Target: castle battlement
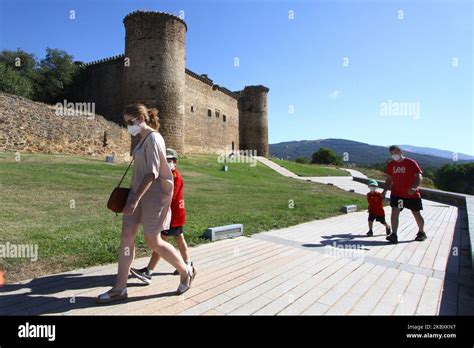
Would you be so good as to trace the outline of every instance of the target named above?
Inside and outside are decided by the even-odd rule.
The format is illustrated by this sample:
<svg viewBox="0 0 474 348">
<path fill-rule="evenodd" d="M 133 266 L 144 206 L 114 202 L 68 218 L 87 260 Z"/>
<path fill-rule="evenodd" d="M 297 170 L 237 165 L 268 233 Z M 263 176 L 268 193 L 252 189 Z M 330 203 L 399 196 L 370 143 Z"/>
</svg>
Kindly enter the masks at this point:
<svg viewBox="0 0 474 348">
<path fill-rule="evenodd" d="M 124 53 L 119 55 L 117 55 L 101 59 L 87 63 L 82 64 L 81 67 L 88 67 L 100 64 L 109 63 L 114 63 L 119 60 L 123 60 L 125 57 Z"/>
<path fill-rule="evenodd" d="M 162 19 L 168 19 L 180 21 L 185 27 L 187 31 L 187 25 L 185 21 L 181 18 L 177 16 L 170 13 L 158 11 L 138 10 L 137 10 L 130 13 L 126 16 L 124 17 L 123 21 L 124 25 L 129 19 L 134 18 L 148 18 L 154 16 L 155 16 L 161 20 Z"/>
</svg>

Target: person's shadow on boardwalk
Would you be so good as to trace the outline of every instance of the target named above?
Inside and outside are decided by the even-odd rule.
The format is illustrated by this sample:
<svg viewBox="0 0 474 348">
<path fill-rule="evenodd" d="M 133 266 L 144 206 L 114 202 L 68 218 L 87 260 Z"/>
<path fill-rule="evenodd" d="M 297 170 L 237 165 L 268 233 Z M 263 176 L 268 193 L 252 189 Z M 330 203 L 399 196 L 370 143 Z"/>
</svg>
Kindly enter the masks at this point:
<svg viewBox="0 0 474 348">
<path fill-rule="evenodd" d="M 95 296 L 75 296 L 73 292 L 72 296 L 61 297 L 47 296 L 49 295 L 73 290 L 77 291 L 100 287 L 110 287 L 115 282 L 116 274 L 102 275 L 84 275 L 81 273 L 71 273 L 67 274 L 58 274 L 34 279 L 27 283 L 15 284 L 6 284 L 0 288 L 0 315 L 32 315 L 62 313 L 72 310 L 97 306 Z M 155 295 L 138 296 L 130 297 L 124 302 L 132 302 L 177 295 L 176 291 L 171 292 L 159 293 Z M 128 283 L 128 287 L 144 286 L 142 284 L 136 283 Z M 27 292 L 19 293 L 10 293 L 24 289 Z M 157 275 L 169 275 L 172 273 L 154 273 Z M 118 303 L 113 303 L 110 305 L 115 305 Z M 103 304 L 99 306 L 109 306 Z"/>
<path fill-rule="evenodd" d="M 367 240 L 367 238 L 371 238 L 378 237 L 386 237 L 386 234 L 381 234 L 370 237 L 364 234 L 356 234 L 346 233 L 344 234 L 337 234 L 321 236 L 321 241 L 317 244 L 304 244 L 301 246 L 310 248 L 315 247 L 334 247 L 351 249 L 352 248 L 356 248 L 360 250 L 371 250 L 367 247 L 371 247 L 394 245 L 387 241 L 383 238 L 383 240 Z M 399 241 L 398 244 L 410 243 L 414 241 L 408 240 L 406 241 Z"/>
</svg>

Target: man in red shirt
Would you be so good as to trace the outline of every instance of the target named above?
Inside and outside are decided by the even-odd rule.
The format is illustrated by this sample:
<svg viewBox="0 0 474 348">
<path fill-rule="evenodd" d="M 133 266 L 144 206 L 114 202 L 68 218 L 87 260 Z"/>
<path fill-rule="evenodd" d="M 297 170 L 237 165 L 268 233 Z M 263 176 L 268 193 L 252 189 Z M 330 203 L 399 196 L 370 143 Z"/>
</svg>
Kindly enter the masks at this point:
<svg viewBox="0 0 474 348">
<path fill-rule="evenodd" d="M 173 196 L 171 204 L 171 216 L 170 229 L 161 232 L 162 238 L 167 241 L 170 236 L 175 236 L 178 248 L 184 261 L 193 268 L 194 273 L 197 273 L 190 258 L 186 241 L 183 235 L 183 229 L 186 220 L 186 216 L 183 196 L 184 184 L 182 177 L 176 168 L 178 156 L 176 150 L 168 148 L 167 151 L 167 160 L 173 175 L 174 181 L 174 187 Z M 154 269 L 159 261 L 160 257 L 157 253 L 153 252 L 152 256 L 147 267 L 140 269 L 131 268 L 131 274 L 147 284 L 151 284 L 151 277 Z M 173 274 L 176 275 L 180 273 L 176 270 Z"/>
<path fill-rule="evenodd" d="M 391 216 L 392 232 L 386 239 L 393 244 L 398 242 L 397 232 L 400 212 L 405 208 L 410 209 L 415 219 L 419 229 L 415 239 L 417 241 L 423 241 L 427 239 L 426 233 L 424 231 L 424 220 L 420 212 L 423 208 L 419 189 L 422 179 L 422 171 L 417 162 L 409 158 L 404 157 L 401 148 L 393 144 L 389 149 L 392 159 L 387 165 L 386 172 L 387 176 L 386 185 L 382 194 L 385 198 L 386 190 L 391 190 L 390 203 L 392 210 Z"/>
</svg>

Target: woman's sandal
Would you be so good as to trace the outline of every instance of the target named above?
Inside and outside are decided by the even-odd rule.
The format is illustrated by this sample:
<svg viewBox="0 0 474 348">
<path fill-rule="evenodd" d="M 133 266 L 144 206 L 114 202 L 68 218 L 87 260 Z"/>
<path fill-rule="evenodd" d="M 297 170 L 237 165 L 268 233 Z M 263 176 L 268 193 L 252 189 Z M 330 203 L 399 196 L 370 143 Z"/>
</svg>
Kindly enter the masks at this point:
<svg viewBox="0 0 474 348">
<path fill-rule="evenodd" d="M 190 289 L 192 282 L 194 279 L 197 273 L 194 266 L 192 266 L 192 272 L 191 274 L 188 270 L 188 280 L 189 286 L 188 284 L 180 283 L 178 288 L 177 290 L 177 294 L 180 295 L 184 293 Z"/>
<path fill-rule="evenodd" d="M 124 300 L 128 298 L 127 288 L 125 288 L 121 290 L 122 291 L 112 289 L 98 296 L 96 301 L 98 304 L 102 304 L 115 302 Z"/>
</svg>

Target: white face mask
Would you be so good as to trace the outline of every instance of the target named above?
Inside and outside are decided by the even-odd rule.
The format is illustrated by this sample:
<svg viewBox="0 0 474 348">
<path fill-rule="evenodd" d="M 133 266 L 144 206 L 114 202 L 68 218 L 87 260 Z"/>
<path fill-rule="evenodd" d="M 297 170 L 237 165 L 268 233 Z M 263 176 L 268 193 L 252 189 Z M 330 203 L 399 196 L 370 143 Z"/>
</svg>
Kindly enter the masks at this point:
<svg viewBox="0 0 474 348">
<path fill-rule="evenodd" d="M 370 188 L 369 186 L 369 188 L 371 192 L 375 192 L 376 191 L 376 187 L 371 186 Z"/>
<path fill-rule="evenodd" d="M 397 154 L 393 154 L 392 156 L 391 154 L 391 158 L 396 161 L 400 160 L 401 156 Z"/>
<path fill-rule="evenodd" d="M 138 125 L 128 125 L 127 128 L 129 134 L 133 136 L 135 136 L 139 134 L 141 130 L 141 127 Z"/>
<path fill-rule="evenodd" d="M 168 165 L 171 170 L 174 170 L 176 166 L 175 167 L 175 163 L 171 162 L 168 162 Z"/>
</svg>

